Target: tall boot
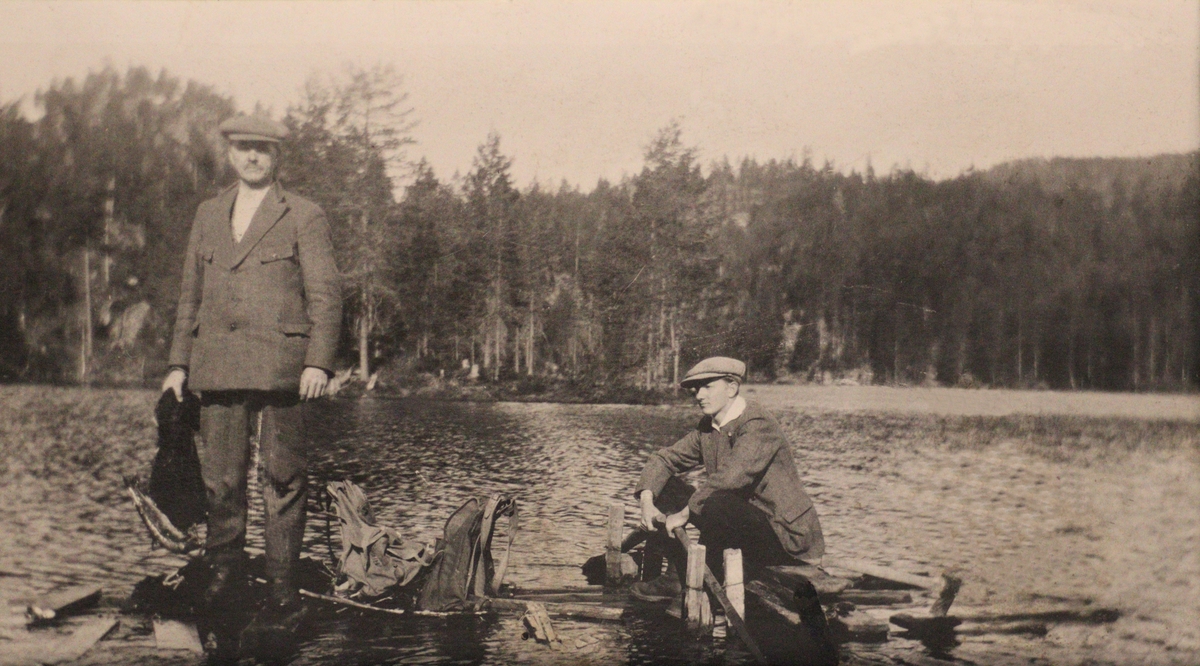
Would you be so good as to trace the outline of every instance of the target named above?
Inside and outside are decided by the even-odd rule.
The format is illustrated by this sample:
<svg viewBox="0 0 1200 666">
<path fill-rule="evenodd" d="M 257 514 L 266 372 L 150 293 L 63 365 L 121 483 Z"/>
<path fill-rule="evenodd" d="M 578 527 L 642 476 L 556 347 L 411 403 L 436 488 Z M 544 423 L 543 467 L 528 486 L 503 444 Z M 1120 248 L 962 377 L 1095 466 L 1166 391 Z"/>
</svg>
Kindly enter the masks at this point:
<svg viewBox="0 0 1200 666">
<path fill-rule="evenodd" d="M 269 586 L 269 594 L 263 606 L 242 632 L 240 642 L 242 654 L 265 662 L 284 661 L 294 653 L 298 642 L 298 634 L 308 613 L 308 608 L 301 598 L 292 576 L 272 577 Z"/>
<path fill-rule="evenodd" d="M 240 542 L 217 547 L 207 552 L 205 557 L 209 567 L 209 580 L 201 599 L 202 607 L 206 612 L 218 611 L 229 604 L 235 591 L 245 583 L 247 558 Z"/>
</svg>

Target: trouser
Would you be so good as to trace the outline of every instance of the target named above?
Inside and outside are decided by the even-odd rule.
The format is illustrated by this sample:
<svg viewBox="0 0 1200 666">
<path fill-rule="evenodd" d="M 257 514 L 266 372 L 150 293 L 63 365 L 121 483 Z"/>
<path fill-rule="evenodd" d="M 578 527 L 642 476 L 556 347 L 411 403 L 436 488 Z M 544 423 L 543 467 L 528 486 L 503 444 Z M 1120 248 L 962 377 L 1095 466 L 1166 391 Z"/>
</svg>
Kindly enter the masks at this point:
<svg viewBox="0 0 1200 666">
<path fill-rule="evenodd" d="M 201 407 L 199 456 L 209 509 L 207 527 L 206 551 L 216 558 L 243 557 L 247 520 L 247 474 L 251 459 L 251 432 L 259 422 L 259 483 L 264 501 L 265 523 L 264 527 L 266 575 L 273 584 L 289 588 L 294 586 L 293 573 L 298 560 L 304 531 L 307 494 L 307 446 L 305 439 L 303 406 L 295 392 L 248 391 L 203 391 L 201 397 Z"/>
<path fill-rule="evenodd" d="M 706 499 L 702 514 L 691 514 L 690 522 L 701 532 L 699 542 L 706 546 L 706 563 L 716 576 L 723 577 L 723 550 L 741 549 L 745 575 L 750 578 L 765 566 L 796 564 L 797 560 L 785 551 L 774 532 L 767 514 L 751 504 L 736 491 L 717 490 Z M 675 513 L 686 507 L 695 489 L 677 477 L 672 477 L 654 499 L 656 507 L 665 514 Z M 680 567 L 680 559 L 687 560 L 680 546 L 662 542 L 671 536 L 660 530 L 657 535 L 666 555 Z"/>
</svg>

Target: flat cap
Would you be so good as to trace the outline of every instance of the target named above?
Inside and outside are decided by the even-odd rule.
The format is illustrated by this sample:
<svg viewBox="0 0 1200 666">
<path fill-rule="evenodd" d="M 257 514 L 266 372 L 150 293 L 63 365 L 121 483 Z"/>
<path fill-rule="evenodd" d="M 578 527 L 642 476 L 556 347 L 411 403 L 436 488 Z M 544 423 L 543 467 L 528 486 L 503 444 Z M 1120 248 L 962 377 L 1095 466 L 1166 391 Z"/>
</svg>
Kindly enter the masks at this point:
<svg viewBox="0 0 1200 666">
<path fill-rule="evenodd" d="M 284 125 L 264 116 L 239 114 L 220 123 L 218 130 L 230 141 L 258 141 L 281 142 L 289 133 L 288 128 Z"/>
<path fill-rule="evenodd" d="M 701 361 L 688 370 L 680 384 L 681 388 L 719 378 L 731 378 L 741 382 L 745 381 L 746 365 L 743 361 L 727 357 L 710 357 Z"/>
</svg>

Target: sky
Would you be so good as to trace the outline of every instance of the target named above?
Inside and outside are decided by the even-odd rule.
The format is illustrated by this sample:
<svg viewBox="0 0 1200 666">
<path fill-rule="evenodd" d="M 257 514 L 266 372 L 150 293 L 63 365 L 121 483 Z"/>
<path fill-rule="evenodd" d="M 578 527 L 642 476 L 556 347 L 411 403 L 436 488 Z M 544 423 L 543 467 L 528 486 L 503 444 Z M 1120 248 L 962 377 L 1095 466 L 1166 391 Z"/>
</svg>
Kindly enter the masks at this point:
<svg viewBox="0 0 1200 666">
<path fill-rule="evenodd" d="M 356 66 L 391 64 L 402 73 L 416 125 L 408 157 L 426 159 L 441 178 L 466 173 L 488 132 L 498 133 L 518 184 L 567 182 L 590 190 L 601 177 L 615 182 L 642 169 L 644 151 L 657 130 L 676 119 L 703 161 L 810 157 L 843 170 L 910 168 L 938 179 L 1024 157 L 1143 156 L 1200 149 L 1200 0 L 1127 0 L 689 1 L 558 0 L 377 2 L 129 1 L 112 2 L 0 2 L 0 103 L 21 100 L 28 116 L 36 118 L 35 92 L 57 79 L 80 78 L 105 66 L 144 66 L 210 85 L 248 111 L 262 104 L 278 118 L 301 99 L 305 81 Z"/>
</svg>

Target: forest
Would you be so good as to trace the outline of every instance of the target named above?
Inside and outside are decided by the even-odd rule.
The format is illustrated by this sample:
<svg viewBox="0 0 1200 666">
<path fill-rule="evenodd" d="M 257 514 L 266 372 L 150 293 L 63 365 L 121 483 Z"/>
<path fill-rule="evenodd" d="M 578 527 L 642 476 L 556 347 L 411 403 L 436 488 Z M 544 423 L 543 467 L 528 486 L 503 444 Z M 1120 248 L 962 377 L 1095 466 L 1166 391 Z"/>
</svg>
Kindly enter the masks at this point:
<svg viewBox="0 0 1200 666">
<path fill-rule="evenodd" d="M 480 382 L 558 381 L 656 388 L 672 386 L 691 362 L 716 353 L 747 359 L 752 380 L 1111 390 L 1195 390 L 1200 368 L 1200 153 L 1133 158 L 1030 158 L 937 181 L 908 169 L 846 171 L 810 159 L 702 159 L 677 122 L 646 138 L 643 168 L 620 182 L 515 184 L 500 135 L 482 136 L 469 173 L 441 175 L 417 155 L 418 110 L 409 107 L 401 76 L 385 65 L 314 79 L 281 119 L 293 130 L 281 157 L 280 181 L 320 204 L 330 218 L 346 302 L 340 360 L 364 377 L 383 368 L 461 379 L 476 365 Z M 234 182 L 216 126 L 239 107 L 210 86 L 141 68 L 106 70 L 53 82 L 36 95 L 33 120 L 16 100 L 0 107 L 0 381 L 153 385 L 163 377 L 185 244 L 196 205 Z"/>
</svg>

